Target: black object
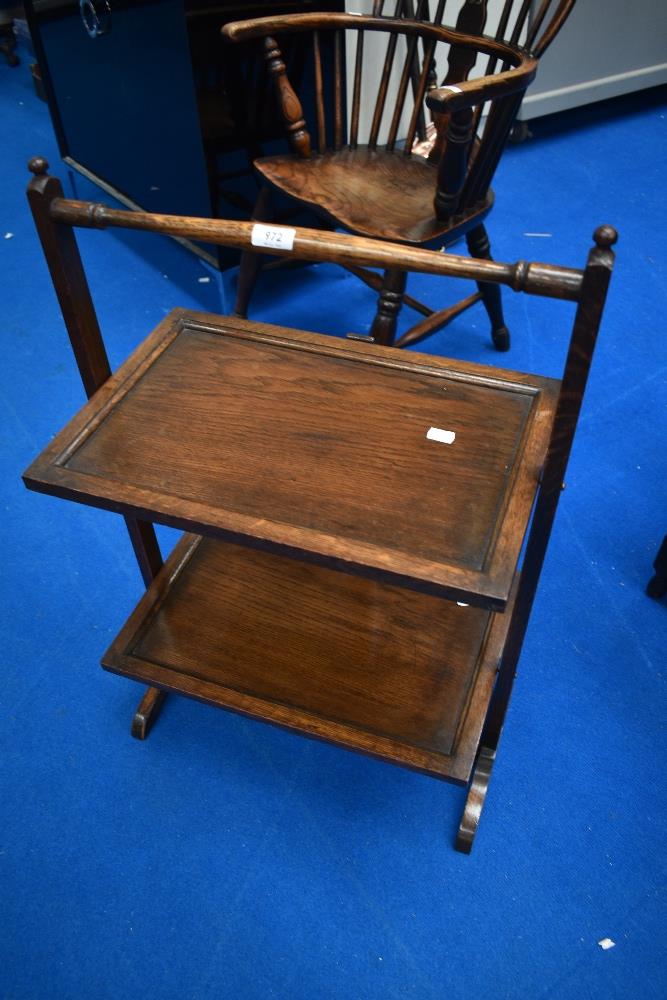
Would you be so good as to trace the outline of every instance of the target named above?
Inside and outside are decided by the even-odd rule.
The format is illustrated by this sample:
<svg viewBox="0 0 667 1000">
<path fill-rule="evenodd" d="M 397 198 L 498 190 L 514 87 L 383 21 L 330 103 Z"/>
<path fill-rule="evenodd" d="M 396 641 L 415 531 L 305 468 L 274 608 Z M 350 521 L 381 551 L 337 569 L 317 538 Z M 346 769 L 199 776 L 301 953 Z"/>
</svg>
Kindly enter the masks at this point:
<svg viewBox="0 0 667 1000">
<path fill-rule="evenodd" d="M 664 596 L 667 592 L 667 536 L 665 536 L 654 561 L 655 574 L 649 581 L 646 588 L 646 593 L 653 598 L 658 599 Z"/>
<path fill-rule="evenodd" d="M 249 47 L 242 51 L 223 42 L 220 29 L 226 22 L 244 17 L 315 10 L 343 10 L 343 0 L 221 0 L 66 0 L 55 4 L 26 0 L 25 9 L 60 152 L 65 162 L 131 208 L 204 217 L 248 218 L 257 193 L 251 162 L 276 137 L 264 126 L 268 118 L 257 77 L 255 91 L 247 86 L 250 73 L 245 65 Z M 232 266 L 239 257 L 234 250 L 191 247 L 221 266 Z"/>
</svg>

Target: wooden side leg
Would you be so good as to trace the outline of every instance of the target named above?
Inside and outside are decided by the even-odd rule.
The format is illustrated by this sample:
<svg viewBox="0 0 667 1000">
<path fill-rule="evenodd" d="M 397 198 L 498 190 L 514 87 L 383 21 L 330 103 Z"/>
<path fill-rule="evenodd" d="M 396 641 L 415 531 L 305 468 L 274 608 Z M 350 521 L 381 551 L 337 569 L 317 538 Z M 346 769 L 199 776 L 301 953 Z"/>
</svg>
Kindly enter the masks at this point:
<svg viewBox="0 0 667 1000">
<path fill-rule="evenodd" d="M 497 350 L 502 351 L 510 350 L 510 334 L 505 324 L 503 312 L 500 286 L 492 283 L 478 282 L 478 287 L 490 320 L 492 329 L 491 333 L 493 342 Z M 492 260 L 489 238 L 484 225 L 481 224 L 467 234 L 466 239 L 470 255 L 477 259 Z"/>
<path fill-rule="evenodd" d="M 261 255 L 250 251 L 242 251 L 237 286 L 237 293 L 234 314 L 241 318 L 246 318 L 249 303 L 261 265 Z M 271 208 L 271 193 L 268 186 L 263 186 L 260 191 L 252 215 L 252 221 L 259 222 L 270 222 L 273 214 Z"/>
<path fill-rule="evenodd" d="M 396 332 L 397 319 L 402 305 L 407 278 L 407 272 L 391 268 L 385 271 L 378 302 L 377 312 L 370 331 L 370 335 L 374 342 L 385 345 L 393 344 Z"/>
<path fill-rule="evenodd" d="M 493 765 L 495 761 L 496 751 L 481 744 L 478 752 L 455 844 L 456 850 L 467 854 L 471 852 L 485 800 Z"/>
<path fill-rule="evenodd" d="M 131 727 L 131 735 L 135 738 L 141 740 L 145 739 L 157 718 L 166 697 L 166 692 L 154 687 L 148 687 L 134 715 Z"/>
<path fill-rule="evenodd" d="M 159 571 L 163 562 L 158 542 L 153 525 L 149 522 L 127 517 L 125 521 L 130 538 L 145 585 L 148 587 Z M 131 726 L 131 736 L 141 740 L 145 739 L 157 718 L 166 697 L 166 693 L 154 687 L 148 687 L 133 718 Z"/>
</svg>

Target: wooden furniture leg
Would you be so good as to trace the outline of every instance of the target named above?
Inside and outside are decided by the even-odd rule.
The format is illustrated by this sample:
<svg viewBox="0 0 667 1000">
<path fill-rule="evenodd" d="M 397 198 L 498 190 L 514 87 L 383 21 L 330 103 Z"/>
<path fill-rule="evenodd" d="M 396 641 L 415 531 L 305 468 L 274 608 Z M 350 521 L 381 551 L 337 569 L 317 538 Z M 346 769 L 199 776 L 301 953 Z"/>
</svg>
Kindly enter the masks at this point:
<svg viewBox="0 0 667 1000">
<path fill-rule="evenodd" d="M 30 161 L 29 169 L 35 175 L 28 192 L 29 202 L 86 394 L 89 398 L 106 382 L 111 372 L 103 340 L 75 236 L 71 227 L 55 223 L 51 218 L 49 208 L 54 199 L 63 197 L 63 190 L 59 179 L 48 176 L 48 162 L 38 156 Z M 144 582 L 148 586 L 162 567 L 162 557 L 152 523 L 127 517 L 125 521 Z M 132 734 L 143 740 L 156 718 L 164 698 L 163 693 L 149 687 L 132 722 Z"/>
<path fill-rule="evenodd" d="M 247 317 L 248 304 L 257 279 L 261 264 L 261 255 L 250 251 L 242 251 L 237 286 L 237 295 L 235 304 L 234 315 L 243 318 Z M 260 190 L 252 215 L 252 221 L 259 222 L 270 222 L 272 217 L 271 202 L 271 192 L 268 186 L 264 185 Z"/>
<path fill-rule="evenodd" d="M 403 295 L 407 280 L 407 273 L 398 269 L 390 268 L 385 271 L 381 292 L 379 296 L 377 312 L 370 331 L 371 336 L 375 342 L 384 345 L 392 345 L 395 338 L 397 320 L 403 301 Z"/>
<path fill-rule="evenodd" d="M 589 255 L 559 396 L 548 454 L 542 472 L 540 486 L 518 583 L 515 603 L 492 697 L 484 724 L 478 753 L 455 846 L 464 853 L 470 853 L 479 822 L 504 721 L 516 675 L 516 671 L 559 500 L 594 350 L 614 259 L 612 249 L 618 235 L 611 227 L 601 226 L 594 233 L 595 246 Z"/>
<path fill-rule="evenodd" d="M 174 309 L 112 379 L 71 226 L 118 226 L 184 235 L 248 249 L 252 244 L 253 224 L 130 212 L 64 199 L 42 160 L 33 160 L 29 197 L 84 385 L 92 399 L 23 474 L 27 487 L 123 513 L 145 582 L 152 580 L 162 561 L 152 525 L 140 517 L 178 524 L 197 534 L 185 536 L 103 659 L 104 667 L 151 685 L 134 720 L 133 735 L 144 738 L 168 689 L 459 783 L 471 780 L 456 847 L 469 853 L 480 819 L 577 424 L 614 260 L 615 229 L 598 227 L 585 271 L 521 262 L 512 265 L 441 254 L 346 236 L 294 231 L 295 256 L 386 268 L 381 295 L 397 313 L 408 268 L 488 283 L 579 303 L 561 381 L 432 359 L 427 364 L 355 344 L 336 348 L 327 337 Z M 456 454 L 411 447 L 441 406 L 444 426 L 454 424 L 468 444 Z M 265 442 L 284 413 L 276 474 L 293 492 L 279 498 L 265 474 Z M 271 369 L 280 349 L 289 373 L 248 388 L 247 371 Z M 402 441 L 386 434 L 386 416 L 394 405 L 414 423 Z M 376 516 L 378 483 L 386 484 L 384 509 L 390 513 L 413 502 L 413 517 L 388 520 Z M 423 643 L 424 659 L 415 679 L 414 640 L 436 619 L 444 632 Z M 398 589 L 420 596 L 417 618 L 397 616 Z M 227 438 L 229 416 L 214 405 L 219 391 L 239 404 L 233 412 L 240 435 Z M 339 495 L 316 487 L 322 468 L 322 443 L 337 459 L 329 464 L 322 483 L 346 484 Z M 430 518 L 430 499 L 445 487 L 453 516 Z M 377 659 L 376 635 L 385 635 L 398 673 Z M 256 617 L 240 630 L 231 609 L 254 604 Z M 264 477 L 266 494 L 243 501 L 248 483 Z M 301 502 L 310 513 L 322 494 L 326 499 L 315 520 L 302 527 Z M 381 454 L 386 481 L 367 469 L 367 455 Z M 388 625 L 368 622 L 367 607 L 383 604 Z M 199 620 L 216 623 L 205 643 L 196 641 Z M 214 489 L 221 475 L 229 480 L 228 495 Z M 250 448 L 246 427 L 252 425 L 259 448 Z M 340 633 L 346 634 L 340 653 L 329 642 Z M 285 607 L 296 608 L 280 637 Z M 356 434 L 360 419 L 366 430 L 361 447 Z M 360 383 L 371 388 L 358 406 Z M 439 541 L 424 550 L 435 529 Z M 142 428 L 136 441 L 126 428 Z M 525 558 L 518 567 L 526 528 Z M 392 337 L 388 322 L 378 334 Z M 448 651 L 444 682 L 442 650 Z"/>
<path fill-rule="evenodd" d="M 498 285 L 484 282 L 477 282 L 480 292 L 492 326 L 491 334 L 493 342 L 498 351 L 509 351 L 510 343 L 510 335 L 504 320 L 502 305 L 501 290 Z M 478 259 L 493 260 L 490 248 L 490 243 L 485 226 L 481 224 L 466 235 L 467 246 L 471 255 Z"/>
<path fill-rule="evenodd" d="M 455 843 L 455 847 L 459 852 L 469 854 L 471 851 L 484 803 L 495 758 L 496 751 L 481 745 L 478 752 L 461 821 Z"/>
<path fill-rule="evenodd" d="M 149 522 L 126 517 L 125 522 L 144 583 L 148 587 L 162 567 L 163 561 L 153 524 Z M 148 687 L 133 717 L 131 728 L 131 734 L 134 738 L 142 740 L 146 738 L 152 726 L 157 719 L 167 694 L 156 687 Z"/>
<path fill-rule="evenodd" d="M 131 728 L 131 735 L 135 738 L 141 740 L 145 739 L 159 714 L 166 697 L 166 692 L 154 687 L 148 687 L 134 715 Z"/>
</svg>

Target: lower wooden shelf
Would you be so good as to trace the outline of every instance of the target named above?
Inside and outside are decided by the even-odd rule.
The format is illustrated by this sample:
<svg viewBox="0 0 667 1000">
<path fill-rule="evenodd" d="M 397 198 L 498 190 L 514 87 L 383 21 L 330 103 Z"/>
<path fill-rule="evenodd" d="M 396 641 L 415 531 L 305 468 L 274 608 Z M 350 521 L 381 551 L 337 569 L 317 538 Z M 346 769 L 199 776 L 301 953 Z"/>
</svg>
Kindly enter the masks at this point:
<svg viewBox="0 0 667 1000">
<path fill-rule="evenodd" d="M 188 534 L 182 539 L 102 660 L 105 669 L 169 690 L 457 783 L 469 780 L 512 608 L 503 614 L 467 606 L 258 550 Z"/>
</svg>

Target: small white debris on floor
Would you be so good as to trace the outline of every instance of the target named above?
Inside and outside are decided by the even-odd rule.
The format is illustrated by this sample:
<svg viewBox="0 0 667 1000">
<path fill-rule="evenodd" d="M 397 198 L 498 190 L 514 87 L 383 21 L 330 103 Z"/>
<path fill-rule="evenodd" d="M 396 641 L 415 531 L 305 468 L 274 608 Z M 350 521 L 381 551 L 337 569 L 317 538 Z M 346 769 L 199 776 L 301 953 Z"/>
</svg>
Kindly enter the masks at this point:
<svg viewBox="0 0 667 1000">
<path fill-rule="evenodd" d="M 608 938 L 604 938 L 597 943 L 605 951 L 615 947 L 615 943 L 612 939 Z"/>
<path fill-rule="evenodd" d="M 197 279 L 199 283 L 208 283 L 212 280 L 209 276 L 202 276 L 204 277 L 200 277 Z"/>
<path fill-rule="evenodd" d="M 160 189 L 158 186 L 152 185 L 149 190 L 152 191 L 159 191 Z"/>
<path fill-rule="evenodd" d="M 4 234 L 4 238 L 7 240 L 13 238 L 14 234 L 10 232 L 8 232 Z"/>
<path fill-rule="evenodd" d="M 551 233 L 529 232 L 523 233 L 524 237 L 541 238 L 551 238 L 553 234 Z"/>
</svg>

